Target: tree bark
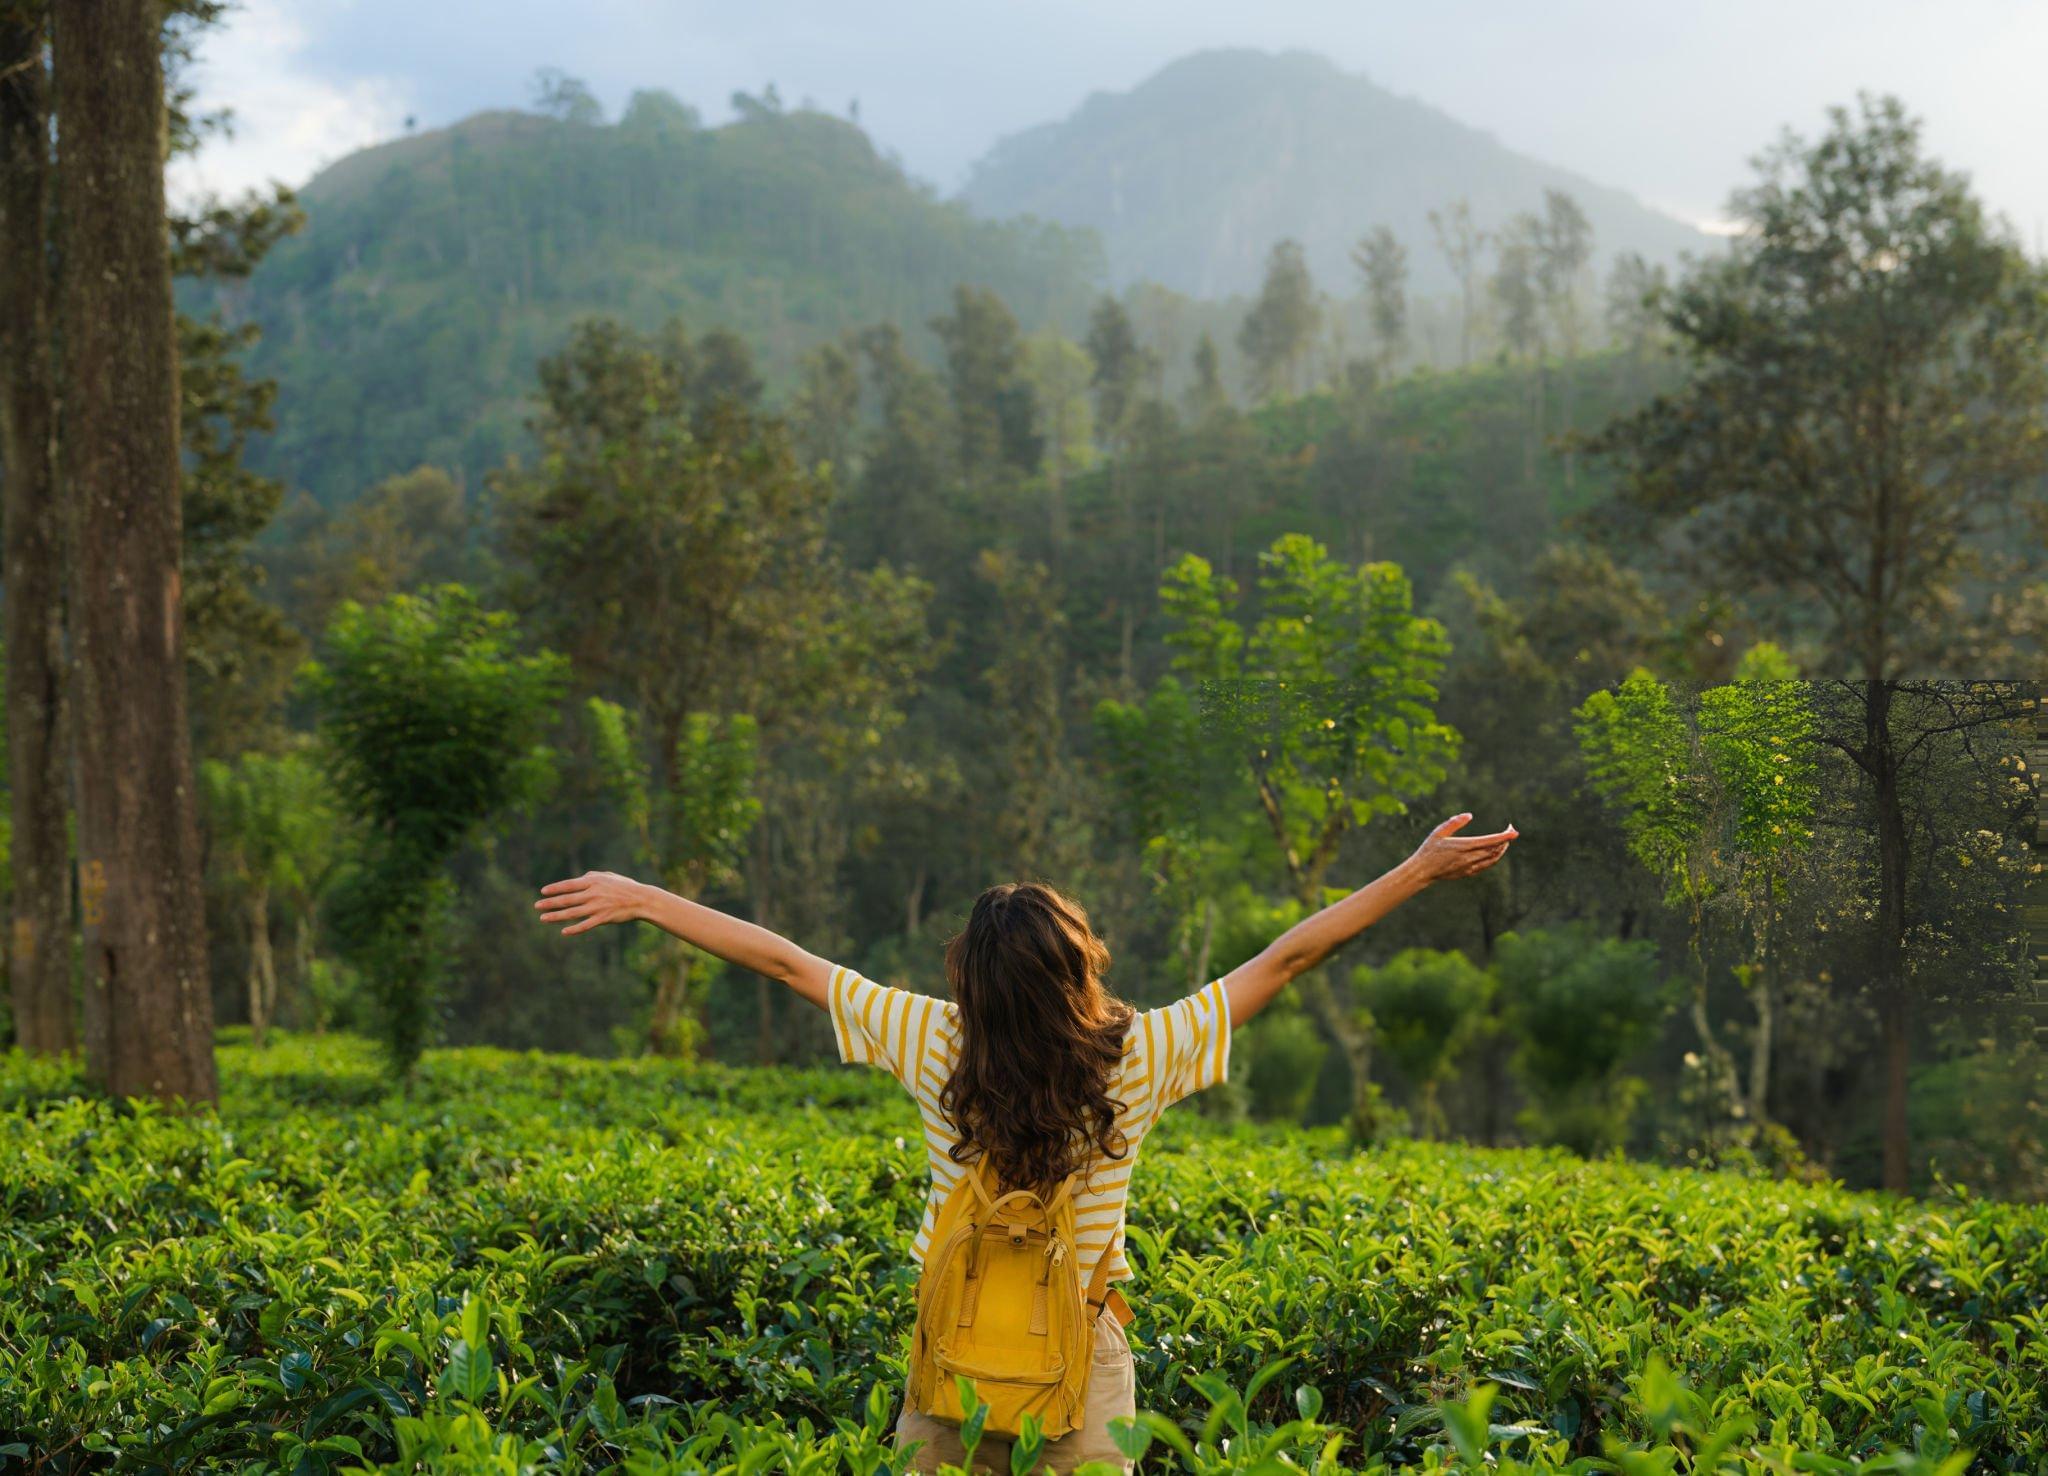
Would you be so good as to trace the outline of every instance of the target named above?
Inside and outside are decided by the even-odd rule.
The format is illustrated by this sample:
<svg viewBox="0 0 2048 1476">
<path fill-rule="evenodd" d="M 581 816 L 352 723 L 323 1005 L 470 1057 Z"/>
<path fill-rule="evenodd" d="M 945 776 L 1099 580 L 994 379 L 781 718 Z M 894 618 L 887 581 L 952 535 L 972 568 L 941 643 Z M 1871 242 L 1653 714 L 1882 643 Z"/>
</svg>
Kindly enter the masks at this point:
<svg viewBox="0 0 2048 1476">
<path fill-rule="evenodd" d="M 70 881 L 66 810 L 69 774 L 63 731 L 63 567 L 54 476 L 54 425 L 48 240 L 49 108 L 40 7 L 22 6 L 0 12 L 0 480 L 0 524 L 4 524 L 6 711 L 11 797 L 13 891 L 9 970 L 17 1044 L 34 1055 L 66 1053 L 76 1047 L 71 969 Z"/>
<path fill-rule="evenodd" d="M 650 1017 L 648 1047 L 650 1054 L 673 1057 L 683 1054 L 679 1031 L 687 998 L 691 959 L 688 946 L 677 939 L 665 944 L 665 956 L 657 976 L 656 992 Z"/>
<path fill-rule="evenodd" d="M 323 1012 L 316 1007 L 313 980 L 314 957 L 312 904 L 310 898 L 299 898 L 296 902 L 296 916 L 294 926 L 294 972 L 302 999 L 301 1007 L 316 1033 L 324 1032 L 326 1022 Z"/>
<path fill-rule="evenodd" d="M 1770 1075 L 1775 1033 L 1776 907 L 1775 897 L 1776 879 L 1775 875 L 1766 877 L 1762 954 L 1755 973 L 1754 1002 L 1756 1021 L 1751 1050 L 1748 1091 L 1752 1121 L 1760 1125 L 1768 1121 Z"/>
<path fill-rule="evenodd" d="M 56 181 L 61 245 L 58 300 L 63 414 L 57 463 L 69 514 L 79 842 L 89 1072 L 109 1093 L 204 1101 L 217 1096 L 182 638 L 178 379 L 163 173 L 166 123 L 158 0 L 55 0 L 53 78 L 59 129 Z"/>
<path fill-rule="evenodd" d="M 1865 765 L 1872 778 L 1878 835 L 1879 881 L 1875 990 L 1885 1049 L 1885 1099 L 1883 1113 L 1883 1181 L 1885 1189 L 1904 1194 L 1910 1186 L 1907 1102 L 1910 1047 L 1904 952 L 1906 872 L 1908 863 L 1906 825 L 1889 717 L 1896 684 L 1880 677 L 1865 683 Z"/>
</svg>

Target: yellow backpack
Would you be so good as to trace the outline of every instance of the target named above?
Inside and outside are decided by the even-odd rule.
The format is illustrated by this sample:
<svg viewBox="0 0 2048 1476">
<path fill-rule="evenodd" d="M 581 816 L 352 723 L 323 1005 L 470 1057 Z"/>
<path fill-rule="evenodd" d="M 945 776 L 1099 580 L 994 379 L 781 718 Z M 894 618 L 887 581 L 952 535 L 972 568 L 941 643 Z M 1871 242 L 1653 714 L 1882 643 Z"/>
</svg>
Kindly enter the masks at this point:
<svg viewBox="0 0 2048 1476">
<path fill-rule="evenodd" d="M 906 1396 L 915 1409 L 932 1418 L 960 1422 L 966 1414 L 955 1379 L 962 1374 L 973 1381 L 977 1396 L 989 1406 L 984 1432 L 1011 1437 L 1021 1433 L 1022 1416 L 1033 1414 L 1048 1441 L 1082 1425 L 1093 1343 L 1094 1318 L 1103 1308 L 1111 1257 L 1106 1250 L 1099 1258 L 1084 1301 L 1076 1268 L 1073 1191 L 1079 1172 L 1069 1175 L 1048 1201 L 1022 1189 L 991 1197 L 979 1158 L 942 1203 L 920 1276 Z"/>
</svg>

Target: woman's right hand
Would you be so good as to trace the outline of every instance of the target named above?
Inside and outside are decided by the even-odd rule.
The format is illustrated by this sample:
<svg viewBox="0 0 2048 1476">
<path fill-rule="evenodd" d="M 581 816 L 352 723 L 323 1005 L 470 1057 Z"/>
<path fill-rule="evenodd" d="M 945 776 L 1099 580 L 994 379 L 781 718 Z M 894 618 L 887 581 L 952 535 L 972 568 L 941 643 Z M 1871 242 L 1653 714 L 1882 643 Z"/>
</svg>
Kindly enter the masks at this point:
<svg viewBox="0 0 2048 1476">
<path fill-rule="evenodd" d="M 564 937 L 581 933 L 606 924 L 644 920 L 648 888 L 636 880 L 616 873 L 590 871 L 580 877 L 553 882 L 543 887 L 535 906 L 543 923 L 561 924 Z"/>
<path fill-rule="evenodd" d="M 1503 831 L 1487 835 L 1461 836 L 1453 833 L 1473 818 L 1469 811 L 1447 819 L 1432 830 L 1410 858 L 1410 863 L 1427 883 L 1473 875 L 1490 867 L 1502 858 L 1518 833 L 1512 823 Z"/>
</svg>

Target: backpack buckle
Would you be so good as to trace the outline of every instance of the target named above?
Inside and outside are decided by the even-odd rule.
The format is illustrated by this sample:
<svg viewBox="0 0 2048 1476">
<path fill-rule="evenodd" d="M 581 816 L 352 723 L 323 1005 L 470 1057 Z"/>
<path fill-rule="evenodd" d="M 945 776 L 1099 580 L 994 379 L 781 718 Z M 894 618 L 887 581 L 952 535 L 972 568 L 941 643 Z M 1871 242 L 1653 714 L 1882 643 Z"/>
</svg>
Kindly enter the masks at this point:
<svg viewBox="0 0 2048 1476">
<path fill-rule="evenodd" d="M 1011 1222 L 1007 1228 L 1009 1243 L 1012 1249 L 1021 1250 L 1025 1246 L 1027 1238 L 1027 1227 L 1021 1223 Z"/>
</svg>

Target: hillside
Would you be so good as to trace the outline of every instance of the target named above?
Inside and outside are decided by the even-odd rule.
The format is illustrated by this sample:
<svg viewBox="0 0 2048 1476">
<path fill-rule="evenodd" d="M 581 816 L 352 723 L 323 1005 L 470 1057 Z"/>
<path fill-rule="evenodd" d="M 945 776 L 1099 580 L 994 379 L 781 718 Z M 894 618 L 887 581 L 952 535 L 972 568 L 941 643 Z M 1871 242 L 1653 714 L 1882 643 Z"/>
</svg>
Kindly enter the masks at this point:
<svg viewBox="0 0 2048 1476">
<path fill-rule="evenodd" d="M 0 1057 L 0 1199 L 13 1215 L 0 1263 L 0 1431 L 39 1450 L 119 1453 L 122 1469 L 475 1470 L 531 1470 L 876 1472 L 897 1396 L 915 1275 L 907 1254 L 928 1176 L 909 1098 L 875 1070 L 779 1072 L 487 1051 L 431 1052 L 407 1090 L 391 1090 L 366 1046 L 331 1035 L 223 1050 L 221 1116 L 127 1113 L 79 1092 L 66 1067 Z M 1560 1150 L 1490 1150 L 1411 1142 L 1350 1154 L 1334 1136 L 1208 1123 L 1208 1092 L 1170 1115 L 1133 1170 L 1130 1234 L 1138 1406 L 1163 1415 L 1147 1470 L 1172 1466 L 1167 1444 L 1201 1440 L 1204 1472 L 1426 1470 L 1454 1440 L 1476 1470 L 1725 1470 L 1702 1451 L 1717 1438 L 1745 1470 L 1952 1471 L 1941 1456 L 1967 1449 L 1982 1471 L 2035 1471 L 2048 1456 L 2041 1367 L 2048 1210 L 1971 1197 L 1944 1203 L 1855 1195 L 1835 1186 L 1576 1158 Z M 1459 1408 L 1488 1383 L 1493 1407 Z"/>
<path fill-rule="evenodd" d="M 357 153 L 321 173 L 302 193 L 308 228 L 278 247 L 248 282 L 217 290 L 232 316 L 253 318 L 265 331 L 251 368 L 279 380 L 278 431 L 257 451 L 257 464 L 333 502 L 426 458 L 476 475 L 518 444 L 536 358 L 556 347 L 577 318 L 607 312 L 648 327 L 680 313 L 695 331 L 726 325 L 749 339 L 770 375 L 786 370 L 805 348 L 846 328 L 889 318 L 916 330 L 963 280 L 993 285 L 1026 322 L 1079 319 L 1101 272 L 1095 243 L 1054 227 L 984 223 L 911 180 L 852 124 L 820 113 L 755 111 L 745 120 L 710 130 L 667 94 L 640 93 L 617 125 L 592 125 L 499 111 Z"/>
<path fill-rule="evenodd" d="M 1349 294 L 1355 285 L 1349 249 L 1368 230 L 1386 224 L 1406 243 L 1418 292 L 1450 291 L 1455 282 L 1434 246 L 1426 214 L 1460 197 L 1469 199 L 1477 223 L 1488 230 L 1521 210 L 1540 210 L 1546 188 L 1571 192 L 1591 219 L 1600 261 L 1623 249 L 1668 262 L 1710 239 L 1615 190 L 1513 151 L 1492 136 L 1307 53 L 1204 52 L 1176 61 L 1128 93 L 1095 93 L 1070 117 L 1005 138 L 978 164 L 961 198 L 987 217 L 1027 215 L 1100 232 L 1116 282 L 1152 281 L 1209 298 L 1256 288 L 1267 251 L 1281 237 L 1303 241 L 1313 270 L 1326 289 Z"/>
</svg>

